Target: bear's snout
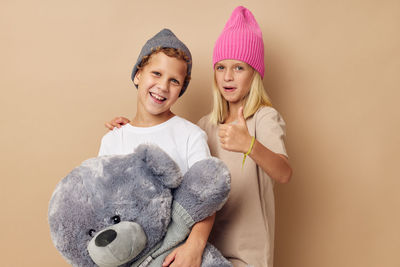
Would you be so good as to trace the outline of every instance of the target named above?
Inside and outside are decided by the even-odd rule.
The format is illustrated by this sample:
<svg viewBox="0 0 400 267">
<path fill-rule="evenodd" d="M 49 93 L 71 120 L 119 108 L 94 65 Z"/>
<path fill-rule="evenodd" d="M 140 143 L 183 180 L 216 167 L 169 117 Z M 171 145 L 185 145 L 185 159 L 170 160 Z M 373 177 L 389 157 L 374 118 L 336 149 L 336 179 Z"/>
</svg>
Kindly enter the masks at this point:
<svg viewBox="0 0 400 267">
<path fill-rule="evenodd" d="M 99 266 L 106 267 L 113 267 L 123 265 L 137 256 L 146 248 L 147 241 L 147 237 L 141 225 L 135 222 L 127 221 L 123 221 L 112 225 L 99 231 L 90 241 L 87 248 L 88 252 L 94 263 L 95 263 Z"/>
<path fill-rule="evenodd" d="M 117 236 L 117 232 L 111 229 L 110 229 L 101 233 L 97 236 L 95 240 L 95 244 L 100 247 L 104 247 L 111 243 Z"/>
</svg>

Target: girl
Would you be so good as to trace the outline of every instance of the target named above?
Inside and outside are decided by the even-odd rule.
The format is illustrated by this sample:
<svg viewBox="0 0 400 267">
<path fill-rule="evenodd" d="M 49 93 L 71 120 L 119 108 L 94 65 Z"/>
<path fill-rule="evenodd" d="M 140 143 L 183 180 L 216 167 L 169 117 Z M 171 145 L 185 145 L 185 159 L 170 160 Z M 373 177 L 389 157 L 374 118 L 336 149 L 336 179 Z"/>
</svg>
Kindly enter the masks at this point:
<svg viewBox="0 0 400 267">
<path fill-rule="evenodd" d="M 273 185 L 274 181 L 285 183 L 289 181 L 292 171 L 288 161 L 283 139 L 285 132 L 285 124 L 278 112 L 273 108 L 263 86 L 262 79 L 264 75 L 264 48 L 261 30 L 249 9 L 240 6 L 235 9 L 216 42 L 213 53 L 214 75 L 213 97 L 214 105 L 211 114 L 199 120 L 199 126 L 206 131 L 211 154 L 223 160 L 231 171 L 231 191 L 229 199 L 223 208 L 217 213 L 210 240 L 235 266 L 245 266 L 250 265 L 260 267 L 273 267 L 274 225 L 275 215 Z"/>
<path fill-rule="evenodd" d="M 228 201 L 222 209 L 217 213 L 213 229 L 210 235 L 210 240 L 235 267 L 249 266 L 260 267 L 273 267 L 274 231 L 274 223 L 275 219 L 273 186 L 275 181 L 282 183 L 286 183 L 291 179 L 292 171 L 288 161 L 283 138 L 285 134 L 285 124 L 279 113 L 272 106 L 263 86 L 262 79 L 264 75 L 264 48 L 261 30 L 251 12 L 240 5 L 233 12 L 216 42 L 213 54 L 214 74 L 213 93 L 214 103 L 212 112 L 200 120 L 198 124 L 208 134 L 208 143 L 212 155 L 218 157 L 226 163 L 231 173 L 231 190 Z M 127 121 L 123 118 L 117 118 L 105 125 L 111 128 Z"/>
</svg>

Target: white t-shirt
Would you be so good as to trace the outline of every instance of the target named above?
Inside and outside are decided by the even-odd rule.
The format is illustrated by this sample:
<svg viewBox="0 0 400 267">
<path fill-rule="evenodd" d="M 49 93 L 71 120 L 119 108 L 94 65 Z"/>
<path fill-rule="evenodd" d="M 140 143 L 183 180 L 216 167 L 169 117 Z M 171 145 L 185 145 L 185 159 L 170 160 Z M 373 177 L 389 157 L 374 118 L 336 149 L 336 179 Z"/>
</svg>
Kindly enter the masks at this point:
<svg viewBox="0 0 400 267">
<path fill-rule="evenodd" d="M 120 128 L 116 128 L 105 135 L 102 139 L 98 156 L 105 155 L 128 154 L 133 152 L 138 145 L 143 144 L 155 144 L 165 151 L 179 166 L 183 175 L 197 161 L 210 157 L 210 153 L 205 132 L 196 125 L 178 116 L 175 116 L 165 122 L 151 127 L 135 127 L 130 124 L 126 124 Z"/>
</svg>

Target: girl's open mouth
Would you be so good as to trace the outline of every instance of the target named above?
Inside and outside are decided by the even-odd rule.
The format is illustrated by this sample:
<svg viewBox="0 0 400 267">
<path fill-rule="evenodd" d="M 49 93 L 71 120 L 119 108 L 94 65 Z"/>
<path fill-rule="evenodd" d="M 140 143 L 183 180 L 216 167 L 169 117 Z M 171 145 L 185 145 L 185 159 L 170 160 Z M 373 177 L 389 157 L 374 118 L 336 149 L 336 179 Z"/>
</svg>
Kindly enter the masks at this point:
<svg viewBox="0 0 400 267">
<path fill-rule="evenodd" d="M 234 91 L 236 88 L 237 87 L 223 87 L 225 91 L 230 92 Z"/>
</svg>

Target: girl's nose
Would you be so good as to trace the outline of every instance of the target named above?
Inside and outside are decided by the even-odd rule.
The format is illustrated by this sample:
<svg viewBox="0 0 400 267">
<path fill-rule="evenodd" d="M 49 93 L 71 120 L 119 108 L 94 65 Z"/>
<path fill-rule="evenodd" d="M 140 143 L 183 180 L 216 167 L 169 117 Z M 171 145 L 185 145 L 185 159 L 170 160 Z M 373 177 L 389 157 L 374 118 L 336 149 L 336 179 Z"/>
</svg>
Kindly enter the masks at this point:
<svg viewBox="0 0 400 267">
<path fill-rule="evenodd" d="M 227 81 L 232 81 L 233 79 L 232 71 L 228 69 L 227 68 L 224 74 L 224 80 Z"/>
</svg>

